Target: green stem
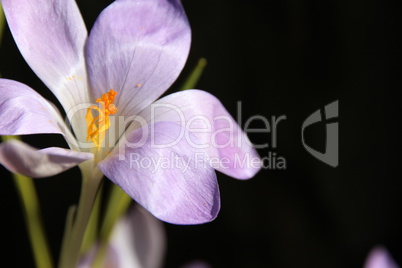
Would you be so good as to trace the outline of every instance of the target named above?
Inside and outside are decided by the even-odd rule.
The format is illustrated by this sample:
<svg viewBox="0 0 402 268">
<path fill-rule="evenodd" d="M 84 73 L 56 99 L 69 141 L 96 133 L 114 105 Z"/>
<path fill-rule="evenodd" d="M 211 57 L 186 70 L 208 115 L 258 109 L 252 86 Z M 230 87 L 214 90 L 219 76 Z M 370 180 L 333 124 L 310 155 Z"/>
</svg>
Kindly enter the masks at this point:
<svg viewBox="0 0 402 268">
<path fill-rule="evenodd" d="M 101 172 L 96 168 L 91 168 L 88 166 L 94 163 L 85 163 L 81 168 L 83 176 L 82 187 L 77 212 L 74 221 L 70 236 L 63 238 L 68 240 L 63 244 L 64 246 L 62 249 L 59 268 L 69 268 L 76 267 L 78 262 L 85 233 L 95 201 L 102 177 Z"/>
<path fill-rule="evenodd" d="M 32 179 L 28 177 L 18 174 L 13 174 L 14 182 L 20 198 L 24 213 L 25 220 L 36 265 L 36 267 L 45 268 L 52 268 L 52 260 L 50 252 L 42 222 L 39 203 L 36 191 L 35 186 Z M 12 139 L 19 139 L 19 137 L 4 136 L 3 139 L 5 141 Z"/>
<path fill-rule="evenodd" d="M 93 208 L 84 237 L 83 242 L 81 249 L 81 253 L 84 254 L 93 246 L 97 239 L 98 234 L 99 222 L 99 217 L 101 208 L 101 204 L 102 194 L 103 184 L 101 184 L 100 188 L 96 197 L 95 203 Z"/>
<path fill-rule="evenodd" d="M 60 252 L 64 252 L 64 249 L 68 247 L 68 243 L 69 241 L 67 238 L 71 237 L 71 233 L 73 228 L 74 215 L 76 214 L 77 208 L 75 205 L 69 207 L 67 214 L 65 228 L 62 243 L 62 247 L 61 245 L 62 251 Z"/>
<path fill-rule="evenodd" d="M 0 45 L 1 43 L 3 34 L 5 23 L 5 19 L 3 9 L 0 1 Z"/>
<path fill-rule="evenodd" d="M 101 267 L 106 253 L 107 253 L 108 243 L 115 224 L 127 210 L 132 200 L 132 198 L 125 193 L 119 186 L 113 184 L 112 187 L 106 210 L 106 212 L 102 226 L 100 236 L 100 246 L 93 263 L 93 268 Z"/>
<path fill-rule="evenodd" d="M 48 245 L 45 237 L 45 233 L 40 215 L 39 205 L 33 182 L 31 178 L 23 176 L 24 175 L 14 174 L 14 181 L 19 193 L 22 204 L 23 203 L 25 218 L 31 243 L 32 249 L 33 249 L 34 257 L 37 267 L 45 268 L 46 267 L 52 267 L 52 262 Z"/>
<path fill-rule="evenodd" d="M 125 193 L 119 186 L 113 184 L 110 195 L 108 205 L 107 204 L 106 212 L 101 230 L 101 239 L 108 238 L 117 220 L 125 213 L 129 206 L 132 200 L 132 198 Z"/>
<path fill-rule="evenodd" d="M 207 60 L 204 58 L 200 58 L 197 64 L 185 81 L 180 89 L 181 90 L 185 90 L 194 88 L 198 82 L 207 64 Z"/>
</svg>

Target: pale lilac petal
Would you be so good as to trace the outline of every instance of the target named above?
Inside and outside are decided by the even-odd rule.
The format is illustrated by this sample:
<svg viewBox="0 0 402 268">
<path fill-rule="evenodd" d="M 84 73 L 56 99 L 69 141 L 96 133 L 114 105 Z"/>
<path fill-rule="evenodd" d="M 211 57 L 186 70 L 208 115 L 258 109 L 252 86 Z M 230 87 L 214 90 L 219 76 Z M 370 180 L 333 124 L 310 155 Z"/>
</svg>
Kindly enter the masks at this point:
<svg viewBox="0 0 402 268">
<path fill-rule="evenodd" d="M 194 134 L 200 142 L 197 146 L 203 147 L 208 150 L 211 160 L 212 166 L 221 172 L 238 179 L 248 179 L 252 177 L 260 170 L 261 166 L 260 159 L 258 154 L 251 144 L 246 135 L 217 98 L 207 92 L 199 90 L 187 90 L 169 95 L 157 101 L 138 115 L 148 122 L 168 121 L 173 122 L 184 126 Z"/>
<path fill-rule="evenodd" d="M 191 35 L 190 28 L 180 0 L 120 0 L 114 2 L 101 13 L 90 33 L 86 49 L 87 64 L 89 76 L 94 95 L 96 99 L 111 88 L 118 92 L 116 105 L 119 110 L 118 115 L 131 115 L 136 114 L 155 100 L 175 81 L 184 66 L 189 51 Z"/>
<path fill-rule="evenodd" d="M 149 267 L 162 267 L 163 259 L 166 247 L 166 239 L 162 223 L 149 213 L 139 206 L 135 206 L 126 217 L 117 223 L 112 234 L 110 245 L 117 253 L 119 265 L 118 268 Z"/>
<path fill-rule="evenodd" d="M 74 0 L 1 0 L 7 20 L 9 26 L 16 43 L 21 53 L 32 69 L 37 75 L 57 97 L 66 111 L 69 111 L 79 103 L 89 103 L 88 81 L 85 68 L 84 47 L 87 37 L 87 32 L 79 10 Z M 71 122 L 78 130 L 77 122 Z"/>
<path fill-rule="evenodd" d="M 50 133 L 64 134 L 67 130 L 60 116 L 51 104 L 40 95 L 32 89 L 25 85 L 15 81 L 3 79 L 0 79 L 0 135 L 22 135 L 27 134 Z"/>
<path fill-rule="evenodd" d="M 74 151 L 68 149 L 53 147 L 39 150 L 17 140 L 10 140 L 0 144 L 0 163 L 12 172 L 21 174 L 29 177 L 38 178 L 53 176 L 71 168 L 85 161 L 93 158 L 94 154 Z"/>
<path fill-rule="evenodd" d="M 99 268 L 122 268 L 121 264 L 120 266 L 120 261 L 118 252 L 111 246 L 109 246 L 103 261 Z M 88 253 L 81 257 L 77 266 L 77 268 L 93 268 L 93 263 L 97 253 L 98 252 L 99 244 L 96 244 Z M 143 268 L 141 267 L 133 266 L 130 268 Z"/>
<path fill-rule="evenodd" d="M 399 268 L 399 267 L 394 261 L 387 250 L 383 247 L 381 246 L 377 246 L 371 250 L 367 258 L 365 263 L 364 268 Z"/>
<path fill-rule="evenodd" d="M 130 133 L 126 143 L 118 147 L 104 160 L 98 164 L 101 171 L 135 200 L 155 216 L 164 221 L 176 224 L 197 224 L 211 221 L 216 217 L 220 207 L 219 190 L 214 170 L 209 166 L 207 153 L 203 150 L 194 148 L 189 145 L 188 139 L 195 141 L 196 137 L 175 123 L 167 122 L 159 122 L 153 125 L 138 129 Z"/>
<path fill-rule="evenodd" d="M 119 268 L 135 268 L 158 267 L 162 267 L 163 258 L 166 248 L 166 237 L 162 223 L 149 213 L 136 204 L 129 212 L 126 216 L 118 221 L 114 227 L 109 244 L 109 248 L 104 261 L 102 268 L 110 267 Z M 91 268 L 98 246 L 96 245 L 88 254 L 81 259 L 78 268 Z"/>
</svg>

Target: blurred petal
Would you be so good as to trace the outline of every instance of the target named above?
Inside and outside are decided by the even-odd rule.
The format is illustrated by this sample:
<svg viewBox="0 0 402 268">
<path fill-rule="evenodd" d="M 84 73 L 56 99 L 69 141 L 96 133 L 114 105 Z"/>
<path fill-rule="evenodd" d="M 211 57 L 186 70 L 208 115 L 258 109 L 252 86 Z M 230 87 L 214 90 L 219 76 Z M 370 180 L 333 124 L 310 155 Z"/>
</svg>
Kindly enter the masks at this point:
<svg viewBox="0 0 402 268">
<path fill-rule="evenodd" d="M 111 246 L 109 246 L 108 250 L 102 264 L 101 264 L 99 268 L 121 268 L 118 252 Z M 81 257 L 77 266 L 77 268 L 93 268 L 93 262 L 98 250 L 98 245 L 96 245 L 88 253 Z M 138 266 L 133 266 L 130 268 L 137 268 L 137 267 Z M 138 268 L 142 268 L 143 267 L 138 267 Z"/>
<path fill-rule="evenodd" d="M 185 127 L 197 137 L 200 142 L 199 145 L 207 149 L 211 159 L 214 160 L 213 167 L 219 171 L 235 178 L 242 179 L 248 179 L 253 177 L 261 168 L 258 154 L 251 144 L 246 135 L 217 98 L 207 92 L 199 90 L 187 90 L 169 95 L 157 101 L 139 115 L 149 122 L 168 121 L 177 123 Z"/>
<path fill-rule="evenodd" d="M 195 136 L 176 124 L 169 122 L 159 122 L 153 125 L 138 129 L 130 133 L 126 143 L 118 147 L 104 160 L 98 164 L 101 171 L 135 200 L 155 216 L 164 221 L 176 224 L 197 224 L 211 221 L 217 216 L 220 206 L 219 190 L 214 170 L 210 167 L 207 154 L 202 150 L 189 146 L 188 139 L 195 140 Z"/>
<path fill-rule="evenodd" d="M 166 248 L 166 239 L 162 223 L 149 213 L 136 204 L 129 212 L 126 216 L 118 221 L 114 227 L 109 245 L 109 249 L 103 264 L 102 268 L 110 267 L 119 268 L 131 268 L 162 267 L 163 258 Z M 79 268 L 90 268 L 95 256 L 97 248 L 96 247 L 80 261 Z"/>
<path fill-rule="evenodd" d="M 120 0 L 114 2 L 101 13 L 90 33 L 86 49 L 87 62 L 89 77 L 96 99 L 111 88 L 118 92 L 116 105 L 120 115 L 131 115 L 136 114 L 155 100 L 175 81 L 184 66 L 189 51 L 191 35 L 190 28 L 180 0 Z"/>
<path fill-rule="evenodd" d="M 93 154 L 74 151 L 67 149 L 54 147 L 38 150 L 18 140 L 10 140 L 0 144 L 0 163 L 12 172 L 21 174 L 29 177 L 38 178 L 53 176 L 71 168 L 89 159 L 93 158 Z"/>
<path fill-rule="evenodd" d="M 371 250 L 368 257 L 367 258 L 364 268 L 397 268 L 399 267 L 394 261 L 388 252 L 385 248 L 381 246 L 377 246 Z"/>
<path fill-rule="evenodd" d="M 119 261 L 119 268 L 148 267 L 161 267 L 166 246 L 166 239 L 162 223 L 142 208 L 136 205 L 135 209 L 132 209 L 126 217 L 122 221 L 118 222 L 112 234 L 112 237 L 110 243 L 111 247 L 117 252 Z"/>
<path fill-rule="evenodd" d="M 2 0 L 4 10 L 10 30 L 21 53 L 32 69 L 37 75 L 57 97 L 67 112 L 78 103 L 89 102 L 88 91 L 88 84 L 85 67 L 84 52 L 84 47 L 87 37 L 87 32 L 79 10 L 74 0 Z"/>
<path fill-rule="evenodd" d="M 0 135 L 19 135 L 45 133 L 55 133 L 62 134 L 67 129 L 59 114 L 51 104 L 34 90 L 23 84 L 15 81 L 4 79 L 0 79 L 0 116 L 3 120 L 0 120 Z"/>
</svg>

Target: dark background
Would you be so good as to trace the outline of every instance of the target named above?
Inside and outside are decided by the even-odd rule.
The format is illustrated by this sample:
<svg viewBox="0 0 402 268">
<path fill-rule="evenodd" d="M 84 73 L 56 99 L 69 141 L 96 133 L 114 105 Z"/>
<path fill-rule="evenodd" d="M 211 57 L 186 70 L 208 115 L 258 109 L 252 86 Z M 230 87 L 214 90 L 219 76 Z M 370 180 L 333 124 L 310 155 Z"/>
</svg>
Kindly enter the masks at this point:
<svg viewBox="0 0 402 268">
<path fill-rule="evenodd" d="M 169 92 L 174 92 L 200 57 L 207 57 L 208 65 L 198 87 L 217 96 L 235 117 L 237 101 L 242 101 L 243 123 L 252 116 L 258 114 L 266 117 L 286 115 L 287 119 L 278 125 L 278 147 L 260 150 L 261 157 L 273 151 L 286 159 L 286 170 L 271 169 L 262 171 L 250 181 L 239 181 L 218 173 L 222 202 L 221 214 L 214 222 L 198 226 L 177 226 L 166 224 L 168 239 L 166 267 L 176 267 L 195 259 L 203 260 L 215 267 L 362 267 L 369 250 L 378 243 L 386 246 L 398 263 L 402 265 L 402 223 L 400 215 L 402 207 L 400 169 L 400 100 L 396 94 L 400 87 L 400 58 L 396 56 L 402 45 L 396 41 L 401 32 L 397 25 L 401 11 L 395 2 L 354 0 L 300 0 L 234 1 L 183 0 L 193 31 L 193 45 L 187 65 L 180 79 Z M 31 267 L 33 261 L 18 198 L 11 177 L 5 169 L 0 166 L 0 235 L 3 249 L 0 253 L 2 263 L 12 260 L 13 264 L 6 267 Z M 80 181 L 78 168 L 54 177 L 35 181 L 39 194 L 46 226 L 54 254 L 58 255 L 67 207 L 77 201 Z M 303 147 L 301 141 L 301 125 L 310 114 L 335 100 L 339 100 L 340 165 L 333 168 L 313 158 Z M 26 83 L 52 101 L 56 101 L 24 62 L 15 46 L 10 33 L 6 30 L 0 52 L 0 70 L 5 77 Z M 89 29 L 99 13 L 111 1 L 79 0 L 79 4 Z M 306 131 L 307 141 L 314 148 L 324 148 L 325 124 L 319 124 Z M 38 147 L 54 145 L 66 146 L 61 137 L 50 135 L 25 137 L 26 141 Z M 249 136 L 254 143 L 271 142 L 270 133 L 256 133 Z M 254 127 L 263 126 L 256 121 Z"/>
</svg>

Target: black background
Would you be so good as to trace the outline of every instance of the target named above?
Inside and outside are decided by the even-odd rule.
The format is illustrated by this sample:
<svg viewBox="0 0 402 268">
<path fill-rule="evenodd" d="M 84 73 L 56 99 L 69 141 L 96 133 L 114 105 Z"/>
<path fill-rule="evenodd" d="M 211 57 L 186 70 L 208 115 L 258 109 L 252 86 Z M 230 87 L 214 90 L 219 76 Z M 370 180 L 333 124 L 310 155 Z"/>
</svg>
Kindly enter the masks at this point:
<svg viewBox="0 0 402 268">
<path fill-rule="evenodd" d="M 239 181 L 218 173 L 222 202 L 221 213 L 214 222 L 198 226 L 177 226 L 165 224 L 168 237 L 166 267 L 177 267 L 191 260 L 200 259 L 216 267 L 362 267 L 369 250 L 377 244 L 385 245 L 397 261 L 402 266 L 402 223 L 400 215 L 402 207 L 400 169 L 400 100 L 397 95 L 401 70 L 398 53 L 402 44 L 397 42 L 401 30 L 397 26 L 401 10 L 394 3 L 383 1 L 343 0 L 300 0 L 234 1 L 183 0 L 193 31 L 192 48 L 188 62 L 182 76 L 168 92 L 174 92 L 201 56 L 207 58 L 208 65 L 198 87 L 217 96 L 232 115 L 236 116 L 237 102 L 242 100 L 243 122 L 256 114 L 267 117 L 285 115 L 287 119 L 278 125 L 278 147 L 260 150 L 261 157 L 273 151 L 287 160 L 287 170 L 265 169 L 250 181 Z M 5 169 L 0 166 L 0 235 L 3 248 L 0 252 L 1 263 L 13 262 L 10 267 L 31 267 L 33 261 L 18 198 L 11 177 Z M 78 169 L 74 169 L 52 178 L 35 180 L 53 253 L 57 256 L 64 226 L 64 218 L 68 206 L 77 202 L 80 182 Z M 301 125 L 310 114 L 334 100 L 339 100 L 339 134 L 340 164 L 336 169 L 313 158 L 303 147 L 301 140 Z M 4 77 L 20 81 L 30 86 L 52 101 L 56 100 L 29 68 L 20 55 L 8 30 L 6 30 L 0 52 L 0 69 Z M 89 29 L 99 13 L 110 1 L 80 0 L 78 4 Z M 315 148 L 324 148 L 325 124 L 313 126 L 306 134 L 308 143 Z M 24 140 L 38 147 L 66 145 L 60 136 L 27 136 Z M 270 133 L 254 133 L 249 136 L 254 143 L 271 142 Z M 262 127 L 256 121 L 254 127 Z"/>
</svg>

